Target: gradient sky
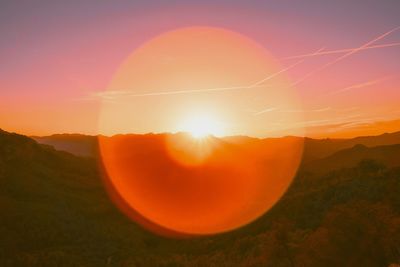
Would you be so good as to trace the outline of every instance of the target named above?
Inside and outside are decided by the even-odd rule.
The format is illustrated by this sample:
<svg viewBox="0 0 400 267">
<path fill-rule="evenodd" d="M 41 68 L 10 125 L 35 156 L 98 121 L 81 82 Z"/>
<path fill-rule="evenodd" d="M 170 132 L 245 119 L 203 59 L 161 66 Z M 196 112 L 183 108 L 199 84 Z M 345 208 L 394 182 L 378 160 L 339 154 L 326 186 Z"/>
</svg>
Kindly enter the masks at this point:
<svg viewBox="0 0 400 267">
<path fill-rule="evenodd" d="M 321 48 L 325 51 L 359 47 L 400 25 L 400 2 L 396 0 L 321 1 L 317 0 L 293 1 L 84 1 L 0 1 L 0 128 L 30 135 L 44 135 L 56 133 L 72 132 L 98 134 L 98 117 L 102 96 L 118 67 L 136 48 L 161 33 L 181 27 L 196 26 L 220 27 L 243 34 L 261 44 L 277 59 L 283 68 L 299 61 L 285 57 L 312 53 Z M 334 61 L 346 53 L 315 56 L 287 71 L 286 75 L 293 82 L 301 80 L 295 87 L 302 101 L 305 121 L 298 124 L 283 125 L 281 129 L 306 126 L 308 135 L 320 137 L 330 136 L 343 137 L 364 134 L 376 134 L 400 129 L 400 45 L 359 51 L 303 79 L 310 72 Z M 261 102 L 247 108 L 261 121 L 281 112 L 297 112 L 297 110 L 284 110 L 280 107 L 271 110 Z M 400 29 L 381 39 L 372 45 L 388 44 L 400 42 Z M 262 134 L 249 132 L 243 134 L 267 136 L 285 134 L 279 130 Z M 152 129 L 140 128 L 138 132 L 152 131 Z"/>
</svg>

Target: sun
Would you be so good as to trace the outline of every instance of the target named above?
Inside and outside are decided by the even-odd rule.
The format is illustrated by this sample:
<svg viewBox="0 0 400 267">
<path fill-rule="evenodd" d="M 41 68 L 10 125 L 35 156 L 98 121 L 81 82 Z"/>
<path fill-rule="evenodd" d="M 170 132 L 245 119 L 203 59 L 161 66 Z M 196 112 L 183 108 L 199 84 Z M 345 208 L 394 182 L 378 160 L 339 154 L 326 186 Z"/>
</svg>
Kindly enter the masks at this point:
<svg viewBox="0 0 400 267">
<path fill-rule="evenodd" d="M 198 114 L 192 115 L 185 120 L 182 124 L 181 129 L 182 131 L 190 133 L 193 137 L 197 139 L 201 139 L 211 135 L 216 136 L 221 136 L 223 133 L 223 126 L 221 122 L 217 119 L 215 115 L 208 114 L 202 113 L 204 114 Z"/>
</svg>

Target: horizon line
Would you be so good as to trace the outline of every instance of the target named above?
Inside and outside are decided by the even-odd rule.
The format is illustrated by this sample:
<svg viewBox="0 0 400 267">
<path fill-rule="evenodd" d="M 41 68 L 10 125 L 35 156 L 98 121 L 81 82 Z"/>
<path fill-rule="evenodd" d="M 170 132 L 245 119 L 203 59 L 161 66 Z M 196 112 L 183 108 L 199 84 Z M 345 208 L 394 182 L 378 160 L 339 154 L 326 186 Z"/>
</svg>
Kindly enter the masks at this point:
<svg viewBox="0 0 400 267">
<path fill-rule="evenodd" d="M 100 134 L 88 134 L 73 132 L 75 133 L 55 133 L 47 135 L 28 135 L 16 132 L 8 131 L 0 128 L 0 132 L 2 131 L 6 132 L 25 136 L 33 139 L 36 138 L 43 138 L 57 136 L 70 136 L 93 137 L 103 137 L 112 138 L 118 136 L 125 136 L 134 135 L 138 136 L 155 135 L 175 135 L 182 134 L 191 135 L 191 133 L 186 131 L 170 132 L 156 132 L 136 133 L 132 132 L 128 133 L 118 133 L 110 135 Z M 222 139 L 227 138 L 238 137 L 242 137 L 261 140 L 268 139 L 291 138 L 304 138 L 315 139 L 319 140 L 328 139 L 336 139 L 334 140 L 343 139 L 351 139 L 359 137 L 366 137 L 379 136 L 387 134 L 391 134 L 400 132 L 400 129 L 393 131 L 385 131 L 379 134 L 371 135 L 355 135 L 351 137 L 329 137 L 324 136 L 318 137 L 303 135 L 305 136 L 297 135 L 290 135 L 272 136 L 260 137 L 249 135 L 244 134 L 222 135 L 217 135 L 209 134 L 204 137 L 205 138 L 213 137 Z"/>
</svg>

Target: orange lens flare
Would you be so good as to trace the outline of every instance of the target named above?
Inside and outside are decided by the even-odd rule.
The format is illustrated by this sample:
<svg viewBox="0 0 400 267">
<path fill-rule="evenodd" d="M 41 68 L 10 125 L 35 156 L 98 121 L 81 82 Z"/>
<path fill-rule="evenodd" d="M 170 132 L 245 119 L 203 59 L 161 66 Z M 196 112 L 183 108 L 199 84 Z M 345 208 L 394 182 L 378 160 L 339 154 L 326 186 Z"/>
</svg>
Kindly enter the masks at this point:
<svg viewBox="0 0 400 267">
<path fill-rule="evenodd" d="M 281 71 L 271 56 L 261 47 L 247 38 L 227 30 L 202 27 L 194 27 L 168 32 L 148 42 L 134 52 L 117 71 L 108 89 L 110 92 L 123 91 L 114 98 L 102 104 L 99 120 L 99 131 L 106 134 L 145 132 L 175 132 L 186 131 L 190 133 L 164 134 L 124 134 L 98 138 L 108 191 L 119 208 L 134 220 L 156 233 L 172 236 L 193 236 L 215 234 L 236 229 L 251 222 L 269 210 L 279 199 L 291 183 L 300 161 L 303 144 L 303 138 L 258 139 L 222 136 L 248 132 L 261 133 L 270 129 L 267 125 L 261 124 L 258 117 L 241 111 L 244 103 L 251 105 L 261 100 L 259 108 L 270 106 L 299 110 L 298 102 L 288 82 L 280 75 L 268 82 L 270 87 L 236 88 L 252 84 L 273 73 Z M 291 125 L 301 119 L 299 113 L 278 113 L 270 112 L 262 115 L 266 117 Z"/>
<path fill-rule="evenodd" d="M 109 138 L 105 137 L 99 139 L 106 170 L 113 190 L 128 206 L 125 212 L 137 221 L 151 229 L 163 234 L 200 235 L 214 234 L 231 230 L 246 224 L 263 214 L 280 198 L 290 183 L 298 165 L 302 150 L 302 139 L 298 138 L 291 140 L 280 140 L 273 143 L 265 143 L 261 140 L 252 143 L 234 144 L 215 138 L 212 149 L 202 161 L 193 163 L 190 151 L 183 154 L 171 156 L 167 145 L 171 145 L 168 135 L 144 135 L 138 136 L 122 135 Z M 123 203 L 117 203 L 121 207 Z M 263 152 L 258 151 L 263 148 Z"/>
</svg>

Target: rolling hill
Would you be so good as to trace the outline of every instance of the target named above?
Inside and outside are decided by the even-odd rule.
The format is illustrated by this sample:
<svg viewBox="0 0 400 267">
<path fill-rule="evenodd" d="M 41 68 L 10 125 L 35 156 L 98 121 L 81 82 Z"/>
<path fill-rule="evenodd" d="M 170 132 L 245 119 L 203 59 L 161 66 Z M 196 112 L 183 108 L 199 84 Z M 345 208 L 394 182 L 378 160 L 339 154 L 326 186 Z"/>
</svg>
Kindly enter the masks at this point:
<svg viewBox="0 0 400 267">
<path fill-rule="evenodd" d="M 335 170 L 343 168 L 350 168 L 356 166 L 360 162 L 364 160 L 373 160 L 382 164 L 388 167 L 395 167 L 400 166 L 400 144 L 369 147 L 361 144 L 357 144 L 351 148 L 344 149 L 334 153 L 331 155 L 321 159 L 317 159 L 304 164 L 303 166 L 303 170 L 308 171 L 319 173 L 326 173 Z"/>
<path fill-rule="evenodd" d="M 269 212 L 253 223 L 230 233 L 193 239 L 170 239 L 157 236 L 144 230 L 121 214 L 110 201 L 104 189 L 96 160 L 77 156 L 56 150 L 49 146 L 40 144 L 30 138 L 16 134 L 0 131 L 0 204 L 2 215 L 0 226 L 0 266 L 172 266 L 308 266 L 387 266 L 400 263 L 400 168 L 395 166 L 400 156 L 398 145 L 392 145 L 371 147 L 357 146 L 342 150 L 318 160 L 305 171 L 300 170 L 286 194 Z M 335 170 L 327 173 L 319 173 L 319 169 L 324 165 Z"/>
<path fill-rule="evenodd" d="M 305 151 L 303 159 L 305 162 L 326 157 L 340 150 L 347 149 L 359 144 L 363 145 L 367 147 L 382 146 L 387 145 L 400 144 L 400 132 L 395 132 L 391 133 L 385 133 L 381 135 L 375 136 L 365 136 L 357 137 L 349 139 L 319 139 L 305 138 L 305 142 L 304 149 Z"/>
<path fill-rule="evenodd" d="M 55 135 L 40 137 L 36 136 L 30 137 L 33 139 L 42 144 L 50 145 L 57 149 L 57 150 L 66 151 L 73 154 L 78 156 L 91 157 L 95 156 L 98 152 L 97 141 L 97 137 L 88 135 L 76 134 L 55 134 Z"/>
</svg>

